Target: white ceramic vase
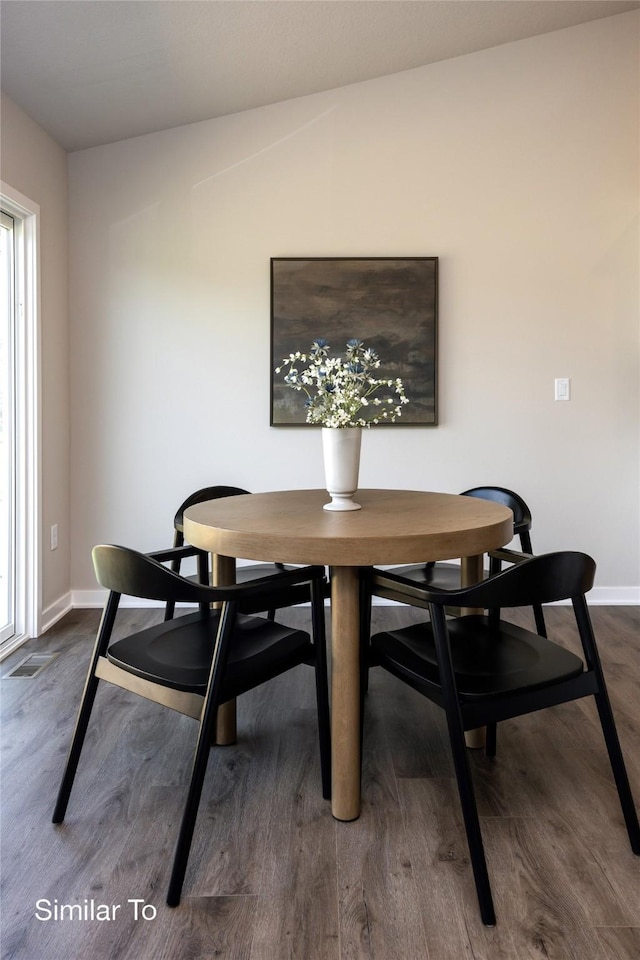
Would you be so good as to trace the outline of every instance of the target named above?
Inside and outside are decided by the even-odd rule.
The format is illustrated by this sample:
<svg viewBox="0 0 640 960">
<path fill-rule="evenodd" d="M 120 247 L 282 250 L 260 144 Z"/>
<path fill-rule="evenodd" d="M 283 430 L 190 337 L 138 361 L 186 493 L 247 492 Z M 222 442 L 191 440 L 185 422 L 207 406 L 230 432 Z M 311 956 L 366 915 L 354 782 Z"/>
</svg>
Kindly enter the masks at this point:
<svg viewBox="0 0 640 960">
<path fill-rule="evenodd" d="M 326 486 L 332 501 L 324 505 L 324 509 L 330 511 L 351 511 L 361 509 L 361 505 L 352 500 L 358 486 L 362 428 L 328 428 L 322 427 L 322 436 Z"/>
</svg>

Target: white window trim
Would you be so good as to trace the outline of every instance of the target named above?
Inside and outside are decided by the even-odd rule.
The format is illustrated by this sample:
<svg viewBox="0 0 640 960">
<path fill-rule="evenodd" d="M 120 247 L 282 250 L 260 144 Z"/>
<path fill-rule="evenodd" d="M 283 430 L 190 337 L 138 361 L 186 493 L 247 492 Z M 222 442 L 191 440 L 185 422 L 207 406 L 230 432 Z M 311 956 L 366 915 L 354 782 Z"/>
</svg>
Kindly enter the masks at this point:
<svg viewBox="0 0 640 960">
<path fill-rule="evenodd" d="M 40 206 L 4 182 L 0 180 L 0 199 L 3 209 L 14 218 L 16 234 L 16 292 L 23 321 L 19 327 L 16 345 L 18 364 L 16 376 L 18 426 L 16 440 L 16 520 L 16 636 L 3 645 L 1 654 L 3 658 L 31 637 L 40 636 L 42 619 L 41 466 L 40 285 L 39 264 Z"/>
</svg>

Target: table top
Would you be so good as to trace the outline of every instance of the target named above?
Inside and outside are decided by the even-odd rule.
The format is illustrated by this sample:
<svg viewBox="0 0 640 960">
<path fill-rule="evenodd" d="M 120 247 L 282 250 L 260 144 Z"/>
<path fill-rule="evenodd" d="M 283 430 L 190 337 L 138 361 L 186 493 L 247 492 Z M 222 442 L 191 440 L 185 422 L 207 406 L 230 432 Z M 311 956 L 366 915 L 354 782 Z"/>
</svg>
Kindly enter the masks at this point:
<svg viewBox="0 0 640 960">
<path fill-rule="evenodd" d="M 296 490 L 242 495 L 208 501 L 189 507 L 184 514 L 185 541 L 212 553 L 251 560 L 341 566 L 363 566 L 444 560 L 476 555 L 504 545 L 513 538 L 513 514 L 508 508 L 490 501 L 457 495 L 419 491 L 363 489 L 356 493 L 362 510 L 339 513 L 322 510 L 329 498 L 326 490 Z"/>
</svg>

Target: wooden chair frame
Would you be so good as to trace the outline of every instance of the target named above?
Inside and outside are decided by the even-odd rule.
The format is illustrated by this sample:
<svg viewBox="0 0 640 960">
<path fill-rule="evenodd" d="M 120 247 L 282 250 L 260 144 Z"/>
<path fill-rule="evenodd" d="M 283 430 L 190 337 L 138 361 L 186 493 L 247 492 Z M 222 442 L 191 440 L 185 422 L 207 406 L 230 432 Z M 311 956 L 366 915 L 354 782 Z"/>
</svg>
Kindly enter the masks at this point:
<svg viewBox="0 0 640 960">
<path fill-rule="evenodd" d="M 330 729 L 324 615 L 324 567 L 309 566 L 279 573 L 256 581 L 224 587 L 214 587 L 187 579 L 162 565 L 187 556 L 197 556 L 199 564 L 207 564 L 207 555 L 192 547 L 176 548 L 147 555 L 111 545 L 94 547 L 93 555 L 98 581 L 109 590 L 89 668 L 74 732 L 53 816 L 53 823 L 61 823 L 64 819 L 99 683 L 102 679 L 197 719 L 199 724 L 189 787 L 176 847 L 167 898 L 168 906 L 177 906 L 180 900 L 218 708 L 220 704 L 303 662 L 315 665 L 323 797 L 329 799 L 331 792 Z M 198 604 L 200 613 L 175 619 L 176 630 L 198 618 L 211 623 L 212 652 L 206 688 L 202 693 L 176 688 L 166 682 L 154 682 L 120 667 L 108 659 L 107 655 L 121 594 L 150 599 Z M 238 615 L 251 616 L 265 609 L 267 599 L 281 599 L 283 607 L 302 590 L 310 595 L 313 641 L 302 660 L 298 650 L 290 661 L 281 659 L 270 669 L 261 664 L 260 673 L 240 675 L 230 682 L 224 676 Z M 269 630 L 279 626 L 263 619 Z"/>
<path fill-rule="evenodd" d="M 593 584 L 595 564 L 590 557 L 580 553 L 564 552 L 530 558 L 475 585 L 455 591 L 434 590 L 391 572 L 363 571 L 363 598 L 373 595 L 429 610 L 431 621 L 423 626 L 435 643 L 438 678 L 411 671 L 403 661 L 402 655 L 379 655 L 376 639 L 390 634 L 377 634 L 371 641 L 371 666 L 380 665 L 438 705 L 445 711 L 456 777 L 482 921 L 487 925 L 495 925 L 495 914 L 464 734 L 465 730 L 487 725 L 487 755 L 496 756 L 496 724 L 500 721 L 587 696 L 594 696 L 625 823 L 633 853 L 640 855 L 640 828 L 607 691 L 585 595 Z M 567 599 L 572 602 L 584 659 L 582 671 L 570 678 L 509 692 L 474 696 L 460 695 L 449 634 L 451 629 L 463 632 L 468 624 L 468 635 L 481 628 L 493 630 L 498 642 L 501 628 L 500 608 L 527 606 Z M 471 616 L 447 621 L 446 608 L 451 606 L 488 609 L 489 617 Z M 538 644 L 550 648 L 559 646 L 530 633 Z"/>
</svg>

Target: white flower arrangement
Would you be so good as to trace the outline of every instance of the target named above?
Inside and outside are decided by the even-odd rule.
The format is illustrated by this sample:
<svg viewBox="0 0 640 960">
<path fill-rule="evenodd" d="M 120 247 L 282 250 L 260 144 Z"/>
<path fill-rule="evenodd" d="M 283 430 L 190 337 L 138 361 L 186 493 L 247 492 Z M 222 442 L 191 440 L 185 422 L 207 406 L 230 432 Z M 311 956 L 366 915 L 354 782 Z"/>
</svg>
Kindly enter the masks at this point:
<svg viewBox="0 0 640 960">
<path fill-rule="evenodd" d="M 315 339 L 308 355 L 297 351 L 289 355 L 275 371 L 278 375 L 284 368 L 288 368 L 284 380 L 288 387 L 306 393 L 307 422 L 331 428 L 365 427 L 385 421 L 394 422 L 401 414 L 402 406 L 408 402 L 401 379 L 376 379 L 371 372 L 380 368 L 380 360 L 375 352 L 358 339 L 351 339 L 346 343 L 346 357 L 329 356 L 329 345 L 324 339 Z M 392 395 L 378 396 L 377 392 L 385 387 L 392 391 Z"/>
</svg>

